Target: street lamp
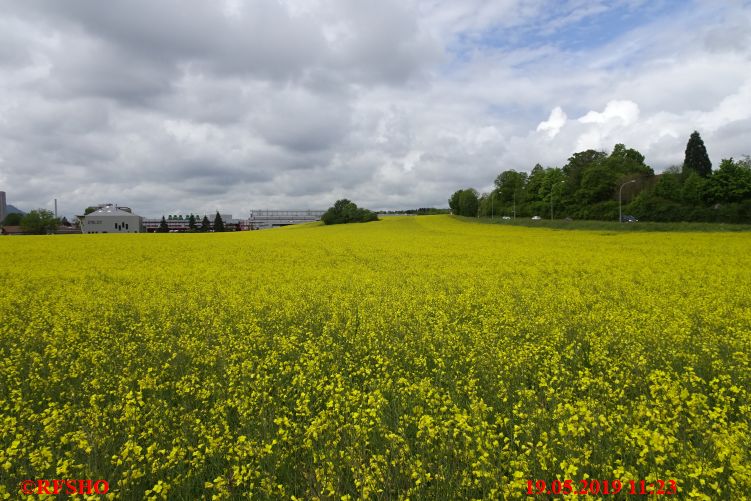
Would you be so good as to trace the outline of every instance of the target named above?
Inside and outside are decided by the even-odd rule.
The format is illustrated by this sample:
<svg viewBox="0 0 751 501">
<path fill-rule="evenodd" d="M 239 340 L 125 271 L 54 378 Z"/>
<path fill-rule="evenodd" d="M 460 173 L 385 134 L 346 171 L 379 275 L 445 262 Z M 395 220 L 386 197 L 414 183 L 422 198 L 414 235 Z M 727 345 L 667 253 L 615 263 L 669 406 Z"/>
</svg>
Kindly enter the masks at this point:
<svg viewBox="0 0 751 501">
<path fill-rule="evenodd" d="M 560 181 L 557 183 L 553 183 L 551 186 L 551 190 L 550 199 L 551 205 L 550 209 L 551 213 L 551 222 L 553 219 L 553 190 L 556 185 L 557 184 L 561 184 L 565 182 L 566 181 Z"/>
<path fill-rule="evenodd" d="M 622 190 L 625 185 L 636 182 L 636 179 L 633 179 L 622 184 L 619 189 L 619 223 L 623 223 L 622 210 Z"/>
</svg>

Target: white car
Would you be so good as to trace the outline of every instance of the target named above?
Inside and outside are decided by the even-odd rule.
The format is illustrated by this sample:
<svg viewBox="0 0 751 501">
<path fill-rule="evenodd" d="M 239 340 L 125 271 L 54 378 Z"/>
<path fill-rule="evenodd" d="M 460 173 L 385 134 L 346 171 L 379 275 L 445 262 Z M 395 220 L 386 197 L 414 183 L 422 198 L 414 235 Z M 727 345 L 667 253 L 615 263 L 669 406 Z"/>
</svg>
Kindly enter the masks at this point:
<svg viewBox="0 0 751 501">
<path fill-rule="evenodd" d="M 540 220 L 543 219 L 539 216 L 534 216 L 530 219 L 535 220 Z"/>
<path fill-rule="evenodd" d="M 509 216 L 503 216 L 502 219 L 505 220 L 509 220 L 512 218 Z"/>
</svg>

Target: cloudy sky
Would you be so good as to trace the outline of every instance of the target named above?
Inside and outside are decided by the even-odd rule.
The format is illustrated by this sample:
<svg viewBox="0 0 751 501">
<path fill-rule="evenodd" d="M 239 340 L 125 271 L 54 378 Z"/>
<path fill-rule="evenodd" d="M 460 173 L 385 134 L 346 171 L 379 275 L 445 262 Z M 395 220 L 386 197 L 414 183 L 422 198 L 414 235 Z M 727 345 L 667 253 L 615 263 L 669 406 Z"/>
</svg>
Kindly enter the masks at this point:
<svg viewBox="0 0 751 501">
<path fill-rule="evenodd" d="M 444 205 L 455 189 L 471 186 L 484 192 L 503 169 L 530 170 L 536 163 L 561 167 L 573 152 L 589 148 L 610 150 L 618 141 L 642 151 L 656 171 L 681 162 L 689 133 L 699 129 L 715 166 L 723 158 L 751 153 L 751 2 L 727 0 L 159 0 L 102 1 L 98 0 L 0 0 L 0 189 L 7 192 L 8 202 L 24 210 L 51 206 L 56 197 L 63 214 L 73 215 L 92 203 L 115 202 L 146 216 L 219 210 L 244 218 L 252 208 L 325 208 L 343 196 L 374 210 Z"/>
</svg>

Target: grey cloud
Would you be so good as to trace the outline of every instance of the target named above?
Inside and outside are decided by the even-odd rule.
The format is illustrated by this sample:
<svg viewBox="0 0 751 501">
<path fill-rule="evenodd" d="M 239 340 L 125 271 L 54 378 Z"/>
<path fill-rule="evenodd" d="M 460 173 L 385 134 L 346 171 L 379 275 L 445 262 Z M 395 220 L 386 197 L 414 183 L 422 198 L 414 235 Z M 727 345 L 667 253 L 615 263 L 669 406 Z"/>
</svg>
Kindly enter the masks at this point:
<svg viewBox="0 0 751 501">
<path fill-rule="evenodd" d="M 22 66 L 30 63 L 32 58 L 32 48 L 28 43 L 28 33 L 26 33 L 27 26 L 22 22 L 12 17 L 0 18 L 0 66 Z"/>
<path fill-rule="evenodd" d="M 740 16 L 732 21 L 732 24 L 720 27 L 716 27 L 709 29 L 704 39 L 707 48 L 713 52 L 720 52 L 733 51 L 748 54 L 751 47 L 751 17 Z"/>
<path fill-rule="evenodd" d="M 80 96 L 109 98 L 127 105 L 149 106 L 151 100 L 158 95 L 171 92 L 173 83 L 179 73 L 178 67 L 171 63 L 141 59 L 117 47 L 91 40 L 73 40 L 64 45 L 55 56 L 54 63 L 47 81 L 40 83 L 40 87 L 50 96 L 65 99 Z"/>
<path fill-rule="evenodd" d="M 300 89 L 294 90 L 286 89 L 275 93 L 274 97 L 261 105 L 251 119 L 257 134 L 271 143 L 293 151 L 306 152 L 328 148 L 344 136 L 349 127 L 349 110 L 341 95 L 337 100 L 311 94 Z"/>
<path fill-rule="evenodd" d="M 184 2 L 176 0 L 157 2 L 138 0 L 127 2 L 98 2 L 87 0 L 73 0 L 69 2 L 28 2 L 26 9 L 34 9 L 37 16 L 54 16 L 54 25 L 65 24 L 71 32 L 78 26 L 91 36 L 121 49 L 123 53 L 130 52 L 139 59 L 168 64 L 191 61 L 220 70 L 262 74 L 278 77 L 287 76 L 298 71 L 305 61 L 309 61 L 322 46 L 323 41 L 314 24 L 304 19 L 292 19 L 277 2 L 256 1 L 247 3 L 238 18 L 224 15 L 218 3 L 208 2 Z"/>
<path fill-rule="evenodd" d="M 617 141 L 640 149 L 656 169 L 681 160 L 688 134 L 699 125 L 713 161 L 747 153 L 748 116 L 739 112 L 749 81 L 747 40 L 738 28 L 750 18 L 747 6 L 727 7 L 724 17 L 694 12 L 648 22 L 601 47 L 571 52 L 551 44 L 517 49 L 497 47 L 482 40 L 483 34 L 512 27 L 519 44 L 530 29 L 558 30 L 549 11 L 588 15 L 575 0 L 558 7 L 551 1 L 528 2 L 471 0 L 465 2 L 302 0 L 240 2 L 237 14 L 224 12 L 222 3 L 168 0 L 162 2 L 0 1 L 0 185 L 14 205 L 29 209 L 59 199 L 71 214 L 92 203 L 115 201 L 146 215 L 219 209 L 239 215 L 252 208 L 325 208 L 343 195 L 373 209 L 441 205 L 459 187 L 489 188 L 498 172 L 506 169 L 529 170 L 536 163 L 561 166 L 588 134 L 608 150 Z M 639 119 L 631 125 L 583 124 L 575 120 L 590 111 L 601 113 L 610 101 L 633 101 L 640 109 Z M 570 118 L 553 139 L 535 129 L 559 105 Z M 698 36 L 686 41 L 686 31 Z"/>
</svg>

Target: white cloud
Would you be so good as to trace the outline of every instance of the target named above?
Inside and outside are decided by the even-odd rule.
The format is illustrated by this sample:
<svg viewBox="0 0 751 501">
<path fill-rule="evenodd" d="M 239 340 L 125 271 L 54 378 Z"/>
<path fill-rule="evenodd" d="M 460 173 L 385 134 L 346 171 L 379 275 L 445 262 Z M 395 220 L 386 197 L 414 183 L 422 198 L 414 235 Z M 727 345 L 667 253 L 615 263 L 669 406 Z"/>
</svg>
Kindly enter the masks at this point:
<svg viewBox="0 0 751 501">
<path fill-rule="evenodd" d="M 585 115 L 577 120 L 582 123 L 609 124 L 616 122 L 619 125 L 627 127 L 637 122 L 639 116 L 639 108 L 637 104 L 628 100 L 617 100 L 608 102 L 603 112 L 590 111 Z"/>
<path fill-rule="evenodd" d="M 548 137 L 552 138 L 556 136 L 567 121 L 567 116 L 560 106 L 556 106 L 551 112 L 547 121 L 542 122 L 538 125 L 536 130 L 546 132 Z"/>
</svg>

